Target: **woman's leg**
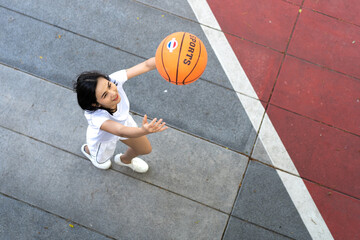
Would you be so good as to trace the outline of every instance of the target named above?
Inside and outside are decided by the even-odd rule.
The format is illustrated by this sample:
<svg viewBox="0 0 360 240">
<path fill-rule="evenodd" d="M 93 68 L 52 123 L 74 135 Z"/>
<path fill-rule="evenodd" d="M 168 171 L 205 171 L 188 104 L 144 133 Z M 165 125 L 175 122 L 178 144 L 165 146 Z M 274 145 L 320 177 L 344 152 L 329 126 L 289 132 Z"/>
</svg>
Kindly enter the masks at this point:
<svg viewBox="0 0 360 240">
<path fill-rule="evenodd" d="M 85 149 L 86 153 L 90 155 L 90 152 L 87 145 L 86 144 Z"/>
<path fill-rule="evenodd" d="M 149 154 L 152 150 L 151 144 L 146 136 L 141 136 L 143 137 L 136 138 L 132 138 L 124 140 L 120 140 L 129 147 L 128 148 L 127 150 L 120 158 L 123 163 L 127 164 L 131 163 L 131 160 L 135 157 L 139 156 L 140 155 L 144 155 Z"/>
</svg>

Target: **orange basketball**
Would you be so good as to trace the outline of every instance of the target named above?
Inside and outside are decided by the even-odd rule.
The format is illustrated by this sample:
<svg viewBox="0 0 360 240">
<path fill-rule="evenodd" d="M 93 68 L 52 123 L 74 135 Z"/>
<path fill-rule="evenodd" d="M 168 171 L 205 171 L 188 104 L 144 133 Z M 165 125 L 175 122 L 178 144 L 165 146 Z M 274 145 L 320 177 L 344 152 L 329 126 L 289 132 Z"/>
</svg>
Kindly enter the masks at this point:
<svg viewBox="0 0 360 240">
<path fill-rule="evenodd" d="M 207 64 L 207 51 L 202 41 L 193 34 L 185 32 L 176 32 L 166 37 L 160 44 L 157 49 L 155 57 L 156 65 L 157 70 L 163 78 L 171 83 L 178 85 L 184 85 L 189 84 L 197 80 L 201 76 L 205 69 Z"/>
</svg>

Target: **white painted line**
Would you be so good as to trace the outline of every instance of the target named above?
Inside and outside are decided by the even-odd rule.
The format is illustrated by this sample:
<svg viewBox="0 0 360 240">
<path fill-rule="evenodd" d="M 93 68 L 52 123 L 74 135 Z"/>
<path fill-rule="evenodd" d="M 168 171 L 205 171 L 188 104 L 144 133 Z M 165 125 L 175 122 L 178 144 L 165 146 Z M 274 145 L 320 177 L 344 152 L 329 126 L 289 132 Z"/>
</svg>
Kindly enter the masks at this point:
<svg viewBox="0 0 360 240">
<path fill-rule="evenodd" d="M 230 45 L 220 27 L 209 6 L 205 0 L 187 0 L 193 10 L 204 32 L 233 87 L 236 92 L 240 92 L 259 99 Z M 277 172 L 289 194 L 298 212 L 310 234 L 313 239 L 333 239 L 333 238 L 325 222 L 315 204 L 302 179 L 287 173 L 277 170 Z M 267 114 L 265 114 L 259 137 L 274 166 L 292 173 L 299 175 L 299 174 Z M 237 95 L 249 117 L 255 130 L 259 129 L 262 117 L 265 110 L 260 101 L 255 100 L 238 93 Z M 218 31 L 211 28 L 213 28 L 220 30 Z"/>
</svg>

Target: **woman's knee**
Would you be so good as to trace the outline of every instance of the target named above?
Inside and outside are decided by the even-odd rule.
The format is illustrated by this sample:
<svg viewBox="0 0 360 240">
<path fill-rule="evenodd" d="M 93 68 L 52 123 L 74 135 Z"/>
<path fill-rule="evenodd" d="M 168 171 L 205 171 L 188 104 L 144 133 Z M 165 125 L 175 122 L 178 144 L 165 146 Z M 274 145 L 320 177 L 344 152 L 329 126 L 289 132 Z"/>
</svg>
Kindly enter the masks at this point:
<svg viewBox="0 0 360 240">
<path fill-rule="evenodd" d="M 126 144 L 137 154 L 135 155 L 144 155 L 148 154 L 152 152 L 152 147 L 148 139 L 144 136 L 143 137 L 136 139 L 130 139 L 123 141 Z"/>
<path fill-rule="evenodd" d="M 151 153 L 152 151 L 152 147 L 150 143 L 148 144 L 147 144 L 141 148 L 137 149 L 137 153 L 140 155 L 146 155 Z"/>
</svg>

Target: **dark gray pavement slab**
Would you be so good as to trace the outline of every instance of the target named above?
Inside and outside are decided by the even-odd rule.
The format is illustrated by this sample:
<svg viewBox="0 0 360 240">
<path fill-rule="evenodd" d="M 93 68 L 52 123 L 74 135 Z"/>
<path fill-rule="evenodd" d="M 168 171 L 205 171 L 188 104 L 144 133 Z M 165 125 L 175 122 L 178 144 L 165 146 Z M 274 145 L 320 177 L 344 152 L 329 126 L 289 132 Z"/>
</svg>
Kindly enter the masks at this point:
<svg viewBox="0 0 360 240">
<path fill-rule="evenodd" d="M 145 175 L 133 173 L 126 168 L 113 166 L 117 170 L 134 176 L 145 181 L 185 196 L 225 212 L 230 213 L 241 180 L 247 164 L 247 157 L 200 139 L 173 129 L 168 129 L 167 131 L 149 136 L 153 146 L 153 153 L 144 157 L 150 164 L 150 172 Z M 68 89 L 2 65 L 0 65 L 0 77 L 2 81 L 2 87 L 7 90 L 0 93 L 0 114 L 8 117 L 0 119 L 0 126 L 34 138 L 68 152 L 81 156 L 80 147 L 85 141 L 87 123 L 82 110 L 78 107 L 75 93 Z M 125 146 L 119 142 L 118 152 L 125 151 Z M 143 117 L 134 116 L 140 126 Z M 16 81 L 16 87 L 13 86 Z"/>
<path fill-rule="evenodd" d="M 279 176 L 275 169 L 267 166 L 255 161 L 250 161 L 244 180 L 233 210 L 232 215 L 264 227 L 271 230 L 296 239 L 311 239 L 311 238 L 301 218 Z"/>
<path fill-rule="evenodd" d="M 103 234 L 117 238 L 134 239 L 219 239 L 223 232 L 228 216 L 223 213 L 154 186 L 124 175 L 113 170 L 103 171 L 97 169 L 82 158 L 37 141 L 33 139 L 5 129 L 0 128 L 0 141 L 1 151 L 4 157 L 0 171 L 0 192 L 40 208 Z"/>
<path fill-rule="evenodd" d="M 55 239 L 53 240 L 62 239 L 76 240 L 78 239 L 99 240 L 112 239 L 79 225 L 60 217 L 44 211 L 28 204 L 8 197 L 0 194 L 0 239 L 15 239 L 19 240 L 34 239 Z"/>
<path fill-rule="evenodd" d="M 205 138 L 211 141 L 249 155 L 254 143 L 257 129 L 253 129 L 245 111 L 238 99 L 234 91 L 213 84 L 206 81 L 200 80 L 188 86 L 181 87 L 170 84 L 161 78 L 158 73 L 155 71 L 128 82 L 128 92 L 132 110 L 141 114 L 147 114 L 153 117 L 162 117 L 169 124 L 183 130 Z M 77 75 L 83 71 L 96 69 L 108 73 L 132 66 L 142 61 L 143 59 L 98 42 L 9 10 L 0 7 L 0 24 L 5 25 L 5 32 L 0 37 L 0 47 L 3 52 L 0 56 L 0 61 L 8 65 L 31 73 L 70 88 Z M 208 69 L 216 69 L 216 73 L 209 73 L 218 81 L 229 82 L 216 63 L 217 68 L 212 68 L 209 62 Z M 106 20 L 96 36 L 106 35 L 100 31 L 106 24 Z M 191 29 L 201 30 L 200 26 L 194 25 Z M 215 56 L 209 56 L 210 61 L 217 61 Z M 39 5 L 40 10 L 47 6 L 44 2 L 44 6 Z M 136 3 L 132 3 L 139 7 L 144 5 Z M 76 12 L 68 16 L 73 17 Z M 179 21 L 186 20 L 175 18 Z M 74 20 L 74 24 L 80 24 Z M 130 36 L 136 36 L 135 32 Z M 153 43 L 156 40 L 148 40 Z M 136 49 L 135 45 L 129 43 Z"/>
<path fill-rule="evenodd" d="M 273 165 L 273 164 L 261 140 L 259 139 L 261 138 L 257 138 L 252 155 L 251 156 L 252 158 L 260 161 L 265 163 L 269 165 Z M 261 129 L 260 130 L 261 132 Z"/>
<path fill-rule="evenodd" d="M 45 0 L 15 1 L 0 0 L 0 5 L 7 8 L 18 12 L 18 14 L 13 13 L 2 16 L 0 21 L 6 26 L 4 32 L 11 37 L 19 34 L 17 42 L 26 41 L 38 45 L 42 44 L 47 52 L 51 52 L 47 45 L 46 40 L 54 42 L 56 36 L 44 39 L 42 31 L 36 31 L 36 26 L 30 27 L 34 23 L 28 18 L 31 17 L 42 21 L 48 25 L 53 25 L 54 30 L 64 34 L 63 30 L 69 31 L 94 40 L 98 43 L 102 43 L 120 50 L 142 58 L 149 58 L 154 56 L 157 48 L 161 41 L 171 33 L 180 31 L 189 32 L 199 37 L 204 43 L 207 49 L 208 55 L 208 64 L 202 78 L 223 86 L 232 88 L 221 68 L 218 67 L 219 63 L 201 28 L 198 23 L 188 19 L 170 14 L 165 11 L 150 7 L 139 2 L 126 0 L 94 1 L 89 0 L 73 1 L 60 1 L 50 2 Z M 179 1 L 174 3 L 169 1 L 162 2 L 158 1 L 157 5 L 176 5 L 177 9 L 181 9 L 194 19 L 195 17 L 186 1 Z M 88 56 L 82 56 L 82 62 L 91 61 Z M 18 25 L 25 21 L 29 27 Z M 52 49 L 53 52 L 60 53 L 60 50 Z M 107 59 L 115 60 L 110 54 Z M 70 65 L 74 63 L 79 64 L 78 62 L 70 61 Z M 124 55 L 121 59 L 126 59 L 128 55 Z M 91 46 L 83 45 L 90 50 Z M 27 39 L 21 37 L 27 35 Z M 74 54 L 71 54 L 71 60 Z M 99 59 L 94 56 L 97 61 Z M 116 61 L 119 64 L 123 63 Z"/>
<path fill-rule="evenodd" d="M 246 222 L 234 217 L 231 217 L 229 221 L 228 226 L 224 235 L 224 240 L 244 239 L 251 240 L 274 240 L 291 239 L 289 238 L 276 233 L 254 225 Z"/>
<path fill-rule="evenodd" d="M 198 20 L 194 14 L 193 11 L 188 3 L 188 1 L 184 0 L 172 1 L 152 0 L 136 0 L 136 2 L 144 4 L 152 7 L 178 16 L 184 18 L 197 22 L 198 22 Z"/>
<path fill-rule="evenodd" d="M 235 92 L 224 89 L 202 81 L 198 81 L 190 85 L 183 88 L 176 86 L 171 86 L 167 83 L 162 81 L 155 89 L 151 81 L 135 81 L 130 81 L 125 87 L 131 103 L 131 108 L 136 112 L 143 114 L 149 114 L 149 116 L 158 116 L 164 118 L 166 122 L 173 126 L 209 140 L 213 142 L 249 155 L 255 142 L 256 132 L 251 123 L 243 107 L 237 97 Z M 249 101 L 257 101 L 250 98 Z M 139 84 L 143 86 L 134 87 Z M 144 89 L 149 89 L 149 91 L 144 91 Z"/>
</svg>

